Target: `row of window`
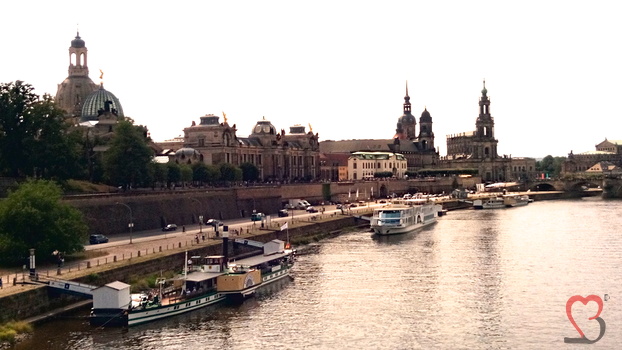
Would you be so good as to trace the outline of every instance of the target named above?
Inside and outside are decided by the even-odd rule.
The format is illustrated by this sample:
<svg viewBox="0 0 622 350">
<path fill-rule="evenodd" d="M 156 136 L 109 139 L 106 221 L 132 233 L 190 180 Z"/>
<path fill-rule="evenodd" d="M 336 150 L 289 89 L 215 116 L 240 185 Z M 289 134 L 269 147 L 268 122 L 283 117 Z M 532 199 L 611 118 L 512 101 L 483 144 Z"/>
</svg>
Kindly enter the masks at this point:
<svg viewBox="0 0 622 350">
<path fill-rule="evenodd" d="M 404 162 L 400 163 L 394 163 L 390 162 L 388 163 L 384 163 L 384 169 L 388 169 L 390 170 L 394 168 L 398 168 L 405 169 L 408 163 Z M 363 162 L 362 165 L 362 169 L 380 169 L 383 167 L 382 166 L 380 162 L 376 163 L 372 162 Z M 357 169 L 357 163 L 353 161 L 353 169 Z"/>
</svg>

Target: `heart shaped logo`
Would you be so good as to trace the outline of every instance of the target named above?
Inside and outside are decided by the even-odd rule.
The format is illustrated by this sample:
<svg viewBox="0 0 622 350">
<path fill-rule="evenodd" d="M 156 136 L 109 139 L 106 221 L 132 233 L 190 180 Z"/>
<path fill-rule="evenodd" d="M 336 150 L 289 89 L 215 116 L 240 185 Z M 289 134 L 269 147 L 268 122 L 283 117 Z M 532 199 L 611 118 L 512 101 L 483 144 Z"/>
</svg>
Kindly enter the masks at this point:
<svg viewBox="0 0 622 350">
<path fill-rule="evenodd" d="M 603 319 L 599 317 L 603 309 L 603 301 L 599 296 L 595 295 L 590 295 L 586 297 L 583 297 L 579 295 L 575 295 L 568 299 L 566 306 L 566 311 L 568 319 L 577 331 L 581 337 L 577 338 L 564 338 L 565 343 L 594 343 L 599 340 L 604 336 L 605 328 L 605 323 Z M 583 331 L 577 324 L 572 314 L 572 307 L 576 302 L 580 302 L 584 305 L 587 305 L 590 301 L 596 302 L 598 306 L 598 310 L 594 316 L 588 318 L 588 320 L 596 320 L 600 327 L 600 333 L 597 339 L 593 340 L 587 339 Z"/>
</svg>

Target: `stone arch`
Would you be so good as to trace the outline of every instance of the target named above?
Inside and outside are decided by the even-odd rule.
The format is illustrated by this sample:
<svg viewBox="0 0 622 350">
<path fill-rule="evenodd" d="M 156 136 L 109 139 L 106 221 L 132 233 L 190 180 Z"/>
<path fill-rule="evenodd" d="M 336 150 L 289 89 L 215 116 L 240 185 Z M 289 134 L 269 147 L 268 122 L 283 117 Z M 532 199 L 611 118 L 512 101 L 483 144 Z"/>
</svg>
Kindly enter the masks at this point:
<svg viewBox="0 0 622 350">
<path fill-rule="evenodd" d="M 388 193 L 387 186 L 383 184 L 383 185 L 380 186 L 379 193 L 379 198 L 386 198 L 388 197 Z"/>
</svg>

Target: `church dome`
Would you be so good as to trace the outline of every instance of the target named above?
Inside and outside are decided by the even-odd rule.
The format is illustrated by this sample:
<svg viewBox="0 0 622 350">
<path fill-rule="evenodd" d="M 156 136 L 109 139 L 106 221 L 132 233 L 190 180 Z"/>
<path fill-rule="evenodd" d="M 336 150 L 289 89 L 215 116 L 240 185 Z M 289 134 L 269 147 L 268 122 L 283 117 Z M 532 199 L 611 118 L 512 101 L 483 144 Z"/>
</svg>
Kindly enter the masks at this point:
<svg viewBox="0 0 622 350">
<path fill-rule="evenodd" d="M 78 32 L 74 40 L 71 41 L 71 47 L 76 48 L 84 48 L 85 46 L 85 41 L 80 38 L 79 34 Z"/>
<path fill-rule="evenodd" d="M 253 127 L 252 133 L 253 135 L 264 134 L 276 135 L 276 128 L 268 121 L 264 119 L 265 120 L 258 121 L 254 128 Z"/>
<path fill-rule="evenodd" d="M 175 151 L 175 156 L 178 157 L 189 157 L 198 156 L 200 153 L 196 150 L 192 148 L 186 147 L 182 148 L 178 149 L 180 150 Z"/>
<path fill-rule="evenodd" d="M 420 123 L 423 122 L 432 122 L 432 119 L 430 114 L 427 110 L 427 107 L 422 113 L 420 119 Z"/>
<path fill-rule="evenodd" d="M 83 104 L 81 116 L 81 121 L 97 120 L 102 111 L 106 111 L 106 102 L 109 102 L 109 110 L 117 116 L 123 118 L 124 116 L 122 108 L 120 103 L 116 96 L 102 87 L 101 85 L 100 88 L 86 97 Z"/>
<path fill-rule="evenodd" d="M 414 116 L 409 112 L 407 112 L 398 119 L 398 123 L 400 123 L 404 126 L 416 124 L 416 120 Z"/>
</svg>

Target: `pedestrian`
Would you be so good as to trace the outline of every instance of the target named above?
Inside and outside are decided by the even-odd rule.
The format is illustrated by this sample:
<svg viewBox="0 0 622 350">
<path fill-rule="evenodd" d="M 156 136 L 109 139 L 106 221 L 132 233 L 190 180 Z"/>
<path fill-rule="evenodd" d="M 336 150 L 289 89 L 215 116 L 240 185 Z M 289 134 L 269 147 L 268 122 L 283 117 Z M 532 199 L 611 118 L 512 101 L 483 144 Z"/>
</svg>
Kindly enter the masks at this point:
<svg viewBox="0 0 622 350">
<path fill-rule="evenodd" d="M 198 233 L 195 237 L 197 245 L 198 243 L 199 245 L 200 240 L 199 242 L 199 237 Z"/>
<path fill-rule="evenodd" d="M 182 232 L 185 232 L 185 225 L 182 225 Z"/>
<path fill-rule="evenodd" d="M 3 289 L 3 281 L 1 276 L 0 279 L 0 289 Z"/>
</svg>

